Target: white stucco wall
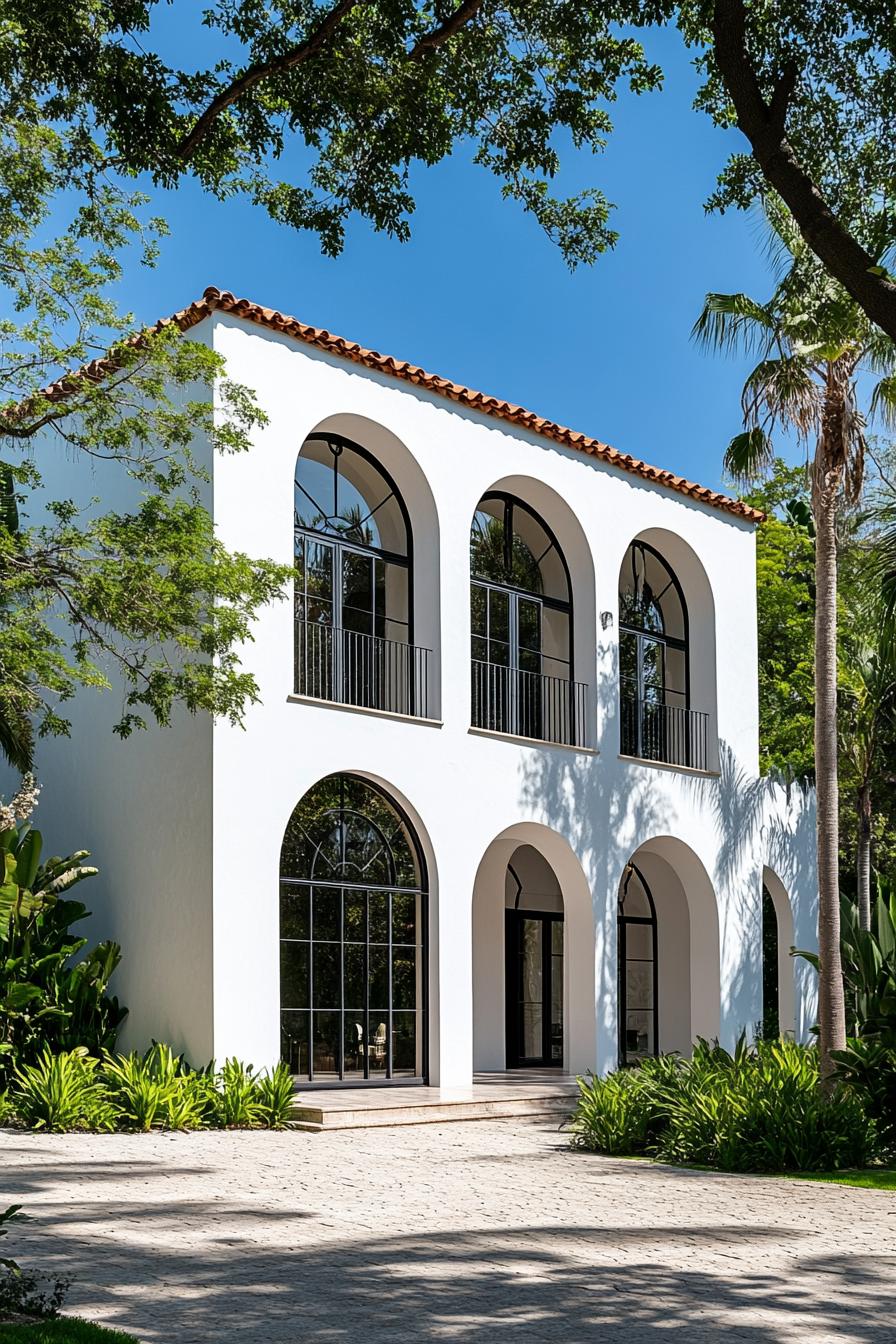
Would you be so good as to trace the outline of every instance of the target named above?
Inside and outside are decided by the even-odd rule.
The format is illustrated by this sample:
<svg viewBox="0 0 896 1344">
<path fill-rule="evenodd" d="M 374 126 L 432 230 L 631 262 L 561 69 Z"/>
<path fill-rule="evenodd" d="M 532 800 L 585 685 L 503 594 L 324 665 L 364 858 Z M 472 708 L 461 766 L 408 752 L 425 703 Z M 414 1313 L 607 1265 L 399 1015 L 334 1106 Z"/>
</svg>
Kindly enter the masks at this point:
<svg viewBox="0 0 896 1344">
<path fill-rule="evenodd" d="M 755 822 L 758 761 L 754 535 L 749 524 L 439 398 L 220 314 L 214 318 L 216 347 L 226 355 L 231 374 L 255 388 L 270 419 L 252 454 L 219 462 L 216 472 L 216 519 L 226 544 L 289 561 L 292 555 L 292 481 L 296 456 L 307 434 L 323 425 L 339 429 L 378 453 L 404 496 L 414 528 L 416 641 L 436 649 L 435 724 L 408 723 L 290 699 L 293 631 L 288 605 L 264 611 L 246 661 L 259 679 L 264 704 L 250 712 L 245 733 L 220 725 L 215 731 L 215 983 L 255 986 L 254 992 L 215 995 L 215 1038 L 240 1053 L 272 1059 L 277 1052 L 277 857 L 285 821 L 299 797 L 323 775 L 344 769 L 380 780 L 416 816 L 430 866 L 432 1074 L 437 1081 L 467 1080 L 473 1056 L 473 982 L 499 961 L 505 857 L 495 865 L 496 900 L 479 938 L 473 938 L 473 895 L 477 872 L 497 838 L 505 850 L 526 825 L 555 834 L 575 861 L 592 903 L 587 973 L 594 978 L 595 1027 L 572 1066 L 606 1068 L 616 1056 L 616 895 L 623 866 L 636 848 L 658 837 L 670 837 L 706 876 L 718 906 L 719 967 L 709 981 L 722 987 L 716 1011 L 722 1040 L 729 1042 L 761 1017 L 758 939 L 764 842 Z M 539 511 L 557 535 L 569 565 L 575 597 L 575 678 L 590 684 L 596 754 L 489 737 L 469 730 L 469 527 L 478 499 L 496 486 L 518 495 Z M 717 724 L 718 773 L 713 777 L 619 760 L 617 706 L 617 583 L 624 552 L 637 535 L 662 549 L 684 585 L 691 623 L 692 702 Z M 504 1037 L 496 983 L 480 1022 L 477 1061 L 497 1067 Z M 246 891 L 229 860 L 236 816 L 241 838 L 258 858 L 252 920 L 246 921 Z M 634 445 L 648 457 L 674 460 L 674 445 Z M 801 833 L 793 870 L 804 873 L 811 846 Z"/>
<path fill-rule="evenodd" d="M 335 429 L 368 447 L 393 477 L 411 514 L 414 549 L 414 641 L 431 648 L 430 722 L 414 722 L 294 698 L 292 601 L 263 610 L 243 660 L 259 682 L 262 703 L 248 709 L 244 729 L 195 723 L 96 750 L 79 722 L 74 756 L 43 754 L 44 777 L 77 778 L 92 802 L 68 809 L 64 833 L 104 854 L 104 921 L 121 932 L 128 968 L 121 984 L 137 1034 L 189 1039 L 194 1054 L 238 1055 L 262 1065 L 279 1054 L 278 859 L 286 821 L 301 796 L 323 776 L 344 770 L 380 781 L 415 824 L 426 859 L 430 894 L 430 1080 L 461 1085 L 476 1068 L 503 1068 L 503 928 L 506 862 L 519 844 L 535 845 L 561 886 L 565 916 L 566 1068 L 606 1070 L 617 1062 L 616 906 L 623 866 L 642 845 L 673 870 L 668 908 L 686 903 L 689 925 L 672 936 L 688 952 L 690 1032 L 713 1025 L 727 1045 L 761 1018 L 760 929 L 763 866 L 774 868 L 793 903 L 797 940 L 812 946 L 814 916 L 811 799 L 798 812 L 759 782 L 754 533 L 750 524 L 538 437 L 230 316 L 217 314 L 201 327 L 227 359 L 229 376 L 254 388 L 269 418 L 250 453 L 218 459 L 214 469 L 214 514 L 220 537 L 231 548 L 293 562 L 293 472 L 302 441 L 316 428 Z M 574 677 L 589 686 L 591 726 L 587 751 L 501 738 L 470 729 L 469 530 L 478 499 L 498 486 L 534 506 L 555 532 L 570 568 L 574 607 Z M 692 705 L 710 715 L 710 773 L 701 774 L 619 758 L 617 580 L 626 548 L 639 535 L 664 552 L 683 585 L 690 615 Z M 812 984 L 799 972 L 794 982 L 796 1024 L 802 1034 L 812 1019 Z M 675 467 L 675 445 L 639 443 L 635 419 L 627 449 Z M 665 1030 L 668 1040 L 684 1043 L 687 1013 L 677 1006 Z M 120 788 L 110 756 L 127 763 Z"/>
</svg>

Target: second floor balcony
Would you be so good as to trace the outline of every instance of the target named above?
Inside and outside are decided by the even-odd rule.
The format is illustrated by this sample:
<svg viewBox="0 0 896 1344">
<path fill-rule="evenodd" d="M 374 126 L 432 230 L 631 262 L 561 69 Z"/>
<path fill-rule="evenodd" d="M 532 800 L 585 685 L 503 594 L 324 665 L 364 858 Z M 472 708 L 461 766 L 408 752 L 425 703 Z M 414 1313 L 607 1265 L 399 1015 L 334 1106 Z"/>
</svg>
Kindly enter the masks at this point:
<svg viewBox="0 0 896 1344">
<path fill-rule="evenodd" d="M 620 699 L 620 750 L 622 754 L 643 760 L 706 772 L 708 766 L 708 714 L 656 696 L 651 697 L 637 696 L 634 687 L 623 682 Z"/>
<path fill-rule="evenodd" d="M 474 727 L 555 744 L 586 747 L 587 711 L 587 685 L 563 678 L 475 660 L 471 661 L 471 714 Z"/>
<path fill-rule="evenodd" d="M 312 698 L 413 717 L 429 718 L 428 698 L 430 650 L 403 642 L 326 624 L 298 620 L 295 629 L 295 692 Z"/>
</svg>

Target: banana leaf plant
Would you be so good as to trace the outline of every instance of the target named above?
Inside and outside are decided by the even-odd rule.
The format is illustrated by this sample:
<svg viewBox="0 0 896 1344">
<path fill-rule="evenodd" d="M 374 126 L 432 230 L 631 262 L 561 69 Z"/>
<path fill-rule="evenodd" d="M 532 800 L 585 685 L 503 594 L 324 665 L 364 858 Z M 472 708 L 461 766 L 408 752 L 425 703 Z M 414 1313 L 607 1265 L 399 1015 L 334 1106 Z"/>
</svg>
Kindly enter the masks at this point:
<svg viewBox="0 0 896 1344">
<path fill-rule="evenodd" d="M 87 850 L 41 862 L 42 835 L 27 824 L 0 833 L 0 857 L 3 863 L 3 881 L 0 885 L 0 1078 L 12 1064 L 29 1063 L 45 1045 L 58 1051 L 83 1045 L 96 1053 L 113 1047 L 126 1010 L 107 992 L 110 979 L 121 959 L 120 945 L 107 940 L 85 953 L 88 939 L 71 932 L 71 926 L 88 917 L 90 911 L 80 902 L 63 898 L 76 884 L 96 874 L 97 868 L 86 864 Z"/>
<path fill-rule="evenodd" d="M 849 1037 L 896 1035 L 896 886 L 879 878 L 877 898 L 872 911 L 870 930 L 862 929 L 855 905 L 845 897 L 841 902 L 841 958 L 846 995 L 847 1029 Z M 818 970 L 818 953 L 798 951 L 793 954 L 802 957 Z"/>
</svg>

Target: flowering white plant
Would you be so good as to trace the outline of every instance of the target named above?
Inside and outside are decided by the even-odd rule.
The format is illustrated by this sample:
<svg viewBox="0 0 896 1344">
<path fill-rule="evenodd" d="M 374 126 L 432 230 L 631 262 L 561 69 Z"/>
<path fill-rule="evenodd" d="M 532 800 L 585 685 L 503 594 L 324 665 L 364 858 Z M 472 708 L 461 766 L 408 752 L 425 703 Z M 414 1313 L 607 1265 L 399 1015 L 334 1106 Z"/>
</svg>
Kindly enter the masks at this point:
<svg viewBox="0 0 896 1344">
<path fill-rule="evenodd" d="M 28 820 L 38 804 L 40 789 L 32 773 L 24 775 L 17 791 L 8 803 L 0 801 L 0 833 L 13 829 L 20 823 Z"/>
</svg>

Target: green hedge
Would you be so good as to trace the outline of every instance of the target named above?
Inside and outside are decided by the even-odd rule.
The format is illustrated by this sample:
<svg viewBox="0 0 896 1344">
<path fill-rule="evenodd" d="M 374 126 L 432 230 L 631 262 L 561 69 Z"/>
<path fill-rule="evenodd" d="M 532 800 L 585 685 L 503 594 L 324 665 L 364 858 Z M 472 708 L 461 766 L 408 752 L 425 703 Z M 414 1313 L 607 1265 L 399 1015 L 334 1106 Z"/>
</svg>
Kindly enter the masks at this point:
<svg viewBox="0 0 896 1344">
<path fill-rule="evenodd" d="M 640 1066 L 601 1078 L 579 1079 L 580 1096 L 572 1119 L 572 1145 L 615 1155 L 645 1154 L 666 1162 L 707 1166 L 729 1171 L 824 1171 L 867 1166 L 884 1154 L 884 1143 L 860 1093 L 841 1081 L 824 1093 L 819 1087 L 817 1050 L 782 1039 L 748 1045 L 742 1038 L 733 1054 L 700 1040 L 690 1061 L 672 1055 L 644 1061 Z"/>
</svg>

